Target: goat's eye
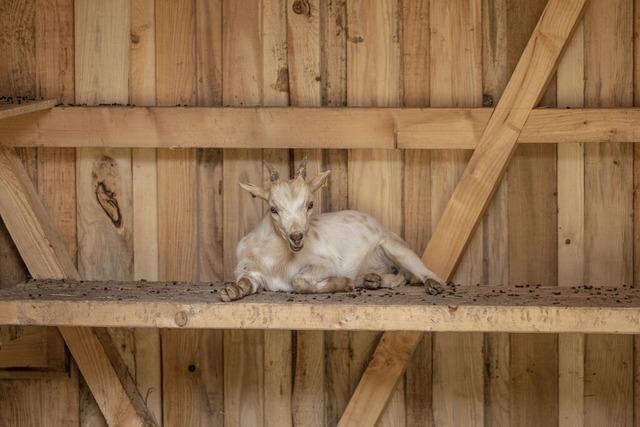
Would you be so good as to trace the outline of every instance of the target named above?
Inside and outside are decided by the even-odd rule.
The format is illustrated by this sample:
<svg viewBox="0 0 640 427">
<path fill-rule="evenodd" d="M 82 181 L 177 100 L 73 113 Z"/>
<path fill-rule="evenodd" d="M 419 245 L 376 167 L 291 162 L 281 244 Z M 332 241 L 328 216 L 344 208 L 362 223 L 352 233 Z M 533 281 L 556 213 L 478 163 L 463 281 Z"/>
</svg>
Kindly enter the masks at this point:
<svg viewBox="0 0 640 427">
<path fill-rule="evenodd" d="M 311 210 L 314 206 L 313 200 L 312 202 L 311 200 L 308 204 L 308 210 Z"/>
<path fill-rule="evenodd" d="M 270 208 L 271 213 L 274 214 L 278 214 L 278 209 L 276 207 L 272 206 Z"/>
</svg>

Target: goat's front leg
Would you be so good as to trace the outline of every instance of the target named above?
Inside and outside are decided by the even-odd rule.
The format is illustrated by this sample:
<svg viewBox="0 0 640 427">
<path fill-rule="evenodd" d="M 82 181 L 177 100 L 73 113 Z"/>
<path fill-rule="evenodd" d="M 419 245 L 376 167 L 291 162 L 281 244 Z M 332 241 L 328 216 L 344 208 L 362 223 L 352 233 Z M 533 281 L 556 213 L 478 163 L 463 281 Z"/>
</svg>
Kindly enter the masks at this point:
<svg viewBox="0 0 640 427">
<path fill-rule="evenodd" d="M 222 301 L 228 302 L 240 299 L 249 295 L 255 293 L 259 290 L 260 286 L 258 283 L 253 283 L 251 279 L 247 277 L 242 277 L 236 282 L 227 283 L 224 289 L 220 291 L 219 295 Z"/>
<path fill-rule="evenodd" d="M 338 277 L 334 276 L 324 267 L 317 265 L 309 265 L 300 270 L 292 279 L 292 285 L 296 293 L 320 293 L 341 292 L 352 291 L 355 287 L 355 282 L 351 279 L 347 277 Z"/>
</svg>

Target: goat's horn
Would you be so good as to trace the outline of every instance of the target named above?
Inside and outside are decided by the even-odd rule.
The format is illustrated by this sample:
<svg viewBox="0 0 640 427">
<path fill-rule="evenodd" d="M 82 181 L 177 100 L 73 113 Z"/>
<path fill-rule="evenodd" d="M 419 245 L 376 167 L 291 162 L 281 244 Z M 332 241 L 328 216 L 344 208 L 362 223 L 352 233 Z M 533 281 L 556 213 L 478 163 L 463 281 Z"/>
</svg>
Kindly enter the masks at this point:
<svg viewBox="0 0 640 427">
<path fill-rule="evenodd" d="M 307 155 L 305 155 L 298 167 L 296 171 L 296 177 L 301 176 L 306 179 L 307 172 L 306 170 L 308 159 Z"/>
<path fill-rule="evenodd" d="M 265 167 L 269 170 L 270 176 L 270 182 L 274 182 L 279 180 L 279 173 L 277 169 L 270 164 L 265 160 L 263 160 L 263 163 Z"/>
</svg>

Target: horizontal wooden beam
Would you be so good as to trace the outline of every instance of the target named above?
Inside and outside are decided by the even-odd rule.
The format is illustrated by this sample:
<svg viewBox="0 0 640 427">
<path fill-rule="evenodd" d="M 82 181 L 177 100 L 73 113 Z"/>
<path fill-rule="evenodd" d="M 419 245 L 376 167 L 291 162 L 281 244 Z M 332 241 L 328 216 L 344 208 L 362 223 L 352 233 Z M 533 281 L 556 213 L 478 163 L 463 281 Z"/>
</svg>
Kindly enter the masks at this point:
<svg viewBox="0 0 640 427">
<path fill-rule="evenodd" d="M 26 101 L 19 103 L 0 104 L 0 120 L 21 115 L 39 111 L 48 110 L 54 107 L 58 102 L 54 99 L 48 99 L 50 100 Z"/>
<path fill-rule="evenodd" d="M 359 291 L 337 294 L 302 295 L 263 292 L 232 303 L 222 303 L 217 294 L 222 285 L 202 283 L 148 282 L 67 282 L 46 280 L 32 282 L 0 291 L 0 324 L 19 325 L 40 325 L 184 328 L 356 330 L 482 331 L 531 332 L 640 333 L 640 289 L 626 288 L 488 287 L 448 286 L 442 295 L 429 296 L 422 287 L 403 287 L 392 290 Z"/>
<path fill-rule="evenodd" d="M 472 149 L 478 144 L 493 110 L 485 108 L 451 109 L 387 108 L 274 108 L 136 107 L 56 107 L 51 110 L 0 121 L 0 145 L 17 146 L 82 147 L 154 147 L 175 148 L 198 147 L 248 148 L 365 148 Z M 617 142 L 640 142 L 640 108 L 613 108 L 609 109 L 537 109 L 532 112 L 519 137 L 518 143 Z"/>
</svg>

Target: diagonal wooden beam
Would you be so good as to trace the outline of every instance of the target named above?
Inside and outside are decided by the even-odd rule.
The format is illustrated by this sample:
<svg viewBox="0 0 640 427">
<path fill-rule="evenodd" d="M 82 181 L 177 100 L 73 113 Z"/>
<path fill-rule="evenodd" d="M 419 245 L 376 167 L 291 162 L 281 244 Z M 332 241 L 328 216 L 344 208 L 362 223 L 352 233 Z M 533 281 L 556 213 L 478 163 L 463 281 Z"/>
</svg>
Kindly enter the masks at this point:
<svg viewBox="0 0 640 427">
<path fill-rule="evenodd" d="M 453 275 L 456 266 L 484 211 L 503 176 L 510 159 L 516 148 L 518 139 L 531 111 L 539 101 L 552 77 L 561 55 L 584 11 L 586 0 L 549 0 L 501 98 L 489 121 L 475 150 L 447 206 L 423 255 L 423 261 L 441 277 L 448 280 Z M 422 336 L 420 332 L 389 332 L 384 334 L 340 421 L 338 426 L 374 426 L 399 379 L 403 374 L 414 350 Z"/>
<path fill-rule="evenodd" d="M 24 261 L 32 276 L 37 279 L 55 278 L 80 280 L 80 276 L 53 227 L 42 203 L 20 160 L 13 149 L 0 147 L 0 214 Z M 108 334 L 96 332 L 88 328 L 59 327 L 60 331 L 98 404 L 109 426 L 153 426 L 157 425 L 145 404 Z"/>
<path fill-rule="evenodd" d="M 57 100 L 53 99 L 47 99 L 49 100 L 27 101 L 16 104 L 4 104 L 0 105 L 0 120 L 7 118 L 34 112 L 51 109 L 57 104 Z"/>
</svg>

